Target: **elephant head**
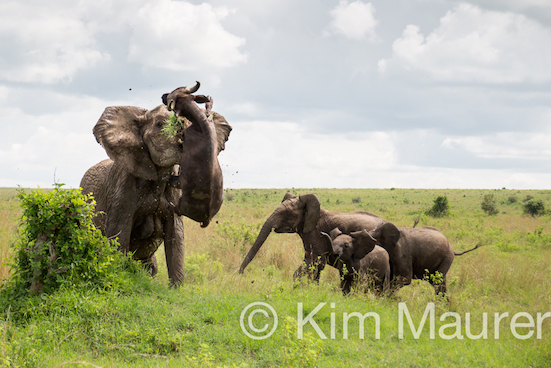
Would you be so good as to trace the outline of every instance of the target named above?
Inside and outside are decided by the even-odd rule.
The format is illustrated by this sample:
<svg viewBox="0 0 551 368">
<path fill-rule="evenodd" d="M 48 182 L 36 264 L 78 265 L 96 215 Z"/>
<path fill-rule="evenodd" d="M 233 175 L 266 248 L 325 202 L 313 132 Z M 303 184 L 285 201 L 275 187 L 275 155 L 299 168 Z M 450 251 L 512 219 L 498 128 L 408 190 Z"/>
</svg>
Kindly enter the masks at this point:
<svg viewBox="0 0 551 368">
<path fill-rule="evenodd" d="M 202 227 L 206 227 L 212 218 L 219 210 L 223 201 L 223 176 L 217 157 L 229 135 L 231 127 L 221 115 L 211 112 L 212 100 L 209 96 L 191 94 L 199 89 L 200 84 L 198 81 L 194 87 L 180 87 L 170 93 L 162 95 L 162 100 L 169 110 L 173 110 L 176 116 L 185 118 L 190 121 L 191 125 L 183 131 L 184 150 L 180 164 L 181 169 L 179 179 L 182 196 L 177 205 L 171 204 L 170 208 L 179 215 L 184 215 L 200 223 Z M 196 103 L 206 103 L 206 110 L 201 110 Z"/>
<path fill-rule="evenodd" d="M 393 254 L 394 251 L 401 236 L 401 232 L 398 227 L 391 223 L 387 222 L 379 226 L 373 230 L 369 232 L 370 236 L 377 240 L 378 244 L 386 250 L 389 254 Z"/>
<path fill-rule="evenodd" d="M 135 176 L 147 180 L 157 180 L 159 176 L 159 168 L 171 168 L 181 160 L 183 150 L 181 133 L 171 138 L 160 133 L 170 113 L 163 104 L 151 110 L 130 106 L 115 106 L 106 108 L 93 130 L 95 138 L 104 148 L 111 159 L 118 165 L 122 167 Z"/>
<path fill-rule="evenodd" d="M 334 254 L 338 255 L 341 262 L 350 265 L 353 270 L 359 270 L 360 260 L 373 250 L 378 241 L 366 230 L 357 231 L 349 234 L 343 234 L 338 228 L 334 228 L 329 234 L 322 232 L 322 235 L 326 237 L 330 243 Z"/>
<path fill-rule="evenodd" d="M 317 226 L 320 215 L 320 200 L 314 193 L 302 195 L 298 197 L 288 192 L 284 197 L 282 202 L 273 212 L 264 223 L 255 242 L 242 263 L 239 273 L 243 273 L 246 266 L 250 263 L 262 246 L 273 229 L 277 233 L 297 233 L 300 235 L 311 233 Z"/>
</svg>

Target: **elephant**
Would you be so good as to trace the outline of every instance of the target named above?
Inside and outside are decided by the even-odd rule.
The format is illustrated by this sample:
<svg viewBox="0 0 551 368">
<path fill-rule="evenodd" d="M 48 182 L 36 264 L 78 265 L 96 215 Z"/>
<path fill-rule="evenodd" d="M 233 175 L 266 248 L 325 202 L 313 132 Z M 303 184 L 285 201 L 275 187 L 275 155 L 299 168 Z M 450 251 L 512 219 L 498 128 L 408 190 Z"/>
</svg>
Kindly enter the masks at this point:
<svg viewBox="0 0 551 368">
<path fill-rule="evenodd" d="M 305 275 L 318 282 L 321 272 L 327 263 L 334 267 L 338 267 L 337 262 L 337 257 L 321 232 L 329 233 L 333 229 L 337 227 L 346 232 L 358 231 L 367 228 L 372 229 L 385 222 L 382 218 L 372 213 L 363 211 L 348 213 L 333 212 L 321 208 L 321 202 L 315 193 L 301 195 L 298 197 L 288 192 L 284 197 L 282 202 L 273 212 L 263 224 L 257 238 L 240 266 L 239 273 L 242 273 L 255 256 L 273 229 L 277 233 L 297 233 L 302 238 L 305 253 L 303 262 L 294 273 L 294 279 L 300 278 Z"/>
<path fill-rule="evenodd" d="M 177 117 L 183 117 L 191 122 L 191 126 L 183 131 L 183 140 L 185 148 L 180 163 L 181 172 L 179 176 L 179 186 L 183 192 L 177 203 L 169 202 L 170 209 L 179 215 L 184 215 L 200 223 L 202 227 L 207 227 L 213 216 L 219 211 L 223 201 L 223 176 L 217 156 L 220 150 L 219 145 L 225 142 L 218 139 L 216 121 L 224 118 L 211 111 L 213 101 L 210 97 L 202 95 L 193 95 L 201 86 L 198 81 L 194 87 L 180 87 L 169 93 L 163 95 L 162 100 L 169 110 L 173 111 Z M 201 110 L 196 103 L 206 103 L 206 110 Z"/>
<path fill-rule="evenodd" d="M 353 243 L 361 248 L 371 249 L 377 244 L 387 251 L 390 259 L 391 277 L 391 289 L 395 290 L 411 283 L 412 279 L 425 279 L 433 285 L 437 294 L 445 294 L 447 290 L 446 281 L 446 275 L 451 266 L 455 256 L 459 256 L 478 248 L 480 245 L 460 253 L 455 253 L 447 238 L 437 229 L 433 227 L 407 228 L 403 227 L 397 227 L 390 222 L 386 222 L 371 230 L 364 229 L 361 234 L 354 234 L 359 241 Z M 437 271 L 441 274 L 441 279 L 435 276 Z"/>
<path fill-rule="evenodd" d="M 155 252 L 163 241 L 170 285 L 177 286 L 183 283 L 184 271 L 184 232 L 182 218 L 168 209 L 168 203 L 178 202 L 182 196 L 182 190 L 170 184 L 173 177 L 181 174 L 180 162 L 183 154 L 188 148 L 184 142 L 182 130 L 172 138 L 160 133 L 170 115 L 165 105 L 160 105 L 151 110 L 130 106 L 114 106 L 106 108 L 92 131 L 96 139 L 106 151 L 109 158 L 91 167 L 82 178 L 80 185 L 84 194 L 92 194 L 96 202 L 94 224 L 109 238 L 118 238 L 119 247 L 122 252 L 133 252 L 133 258 L 144 262 L 152 275 L 157 273 Z M 232 128 L 220 114 L 216 121 L 219 144 L 218 148 L 222 150 Z"/>
<path fill-rule="evenodd" d="M 339 228 L 335 228 L 328 234 L 322 231 L 322 235 L 326 237 L 334 252 L 338 257 L 337 268 L 339 269 L 341 280 L 341 289 L 345 295 L 349 293 L 352 285 L 356 280 L 363 284 L 366 290 L 370 287 L 374 287 L 376 292 L 380 293 L 388 290 L 391 276 L 389 256 L 386 250 L 372 242 L 368 232 L 365 229 L 347 234 L 342 233 Z"/>
</svg>

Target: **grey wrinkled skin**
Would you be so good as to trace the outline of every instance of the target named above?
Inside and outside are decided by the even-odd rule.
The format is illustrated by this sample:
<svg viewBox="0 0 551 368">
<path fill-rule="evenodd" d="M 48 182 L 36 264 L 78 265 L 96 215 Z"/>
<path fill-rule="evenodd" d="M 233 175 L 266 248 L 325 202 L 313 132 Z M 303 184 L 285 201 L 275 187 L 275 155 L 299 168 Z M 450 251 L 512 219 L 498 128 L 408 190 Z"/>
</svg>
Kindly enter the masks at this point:
<svg viewBox="0 0 551 368">
<path fill-rule="evenodd" d="M 394 290 L 410 283 L 412 279 L 427 279 L 435 288 L 436 293 L 445 294 L 447 290 L 446 281 L 446 276 L 453 262 L 456 255 L 461 255 L 476 249 L 480 245 L 461 253 L 455 253 L 446 237 L 438 229 L 431 227 L 412 228 L 398 227 L 391 223 L 386 223 L 368 232 L 388 253 L 390 261 L 392 282 L 390 287 Z M 438 282 L 429 276 L 437 272 L 442 273 L 442 281 Z"/>
<path fill-rule="evenodd" d="M 163 104 L 151 110 L 129 106 L 118 106 L 106 108 L 93 130 L 94 136 L 106 151 L 110 158 L 95 165 L 88 170 L 83 177 L 80 185 L 84 194 L 92 194 L 96 202 L 95 212 L 101 213 L 94 219 L 95 224 L 109 238 L 118 238 L 121 252 L 134 252 L 134 258 L 145 263 L 152 275 L 157 274 L 157 264 L 154 252 L 164 243 L 169 278 L 172 285 L 176 286 L 184 282 L 184 232 L 182 218 L 168 209 L 168 203 L 180 201 L 182 190 L 170 184 L 170 178 L 178 173 L 178 166 L 185 148 L 182 144 L 182 133 L 171 139 L 160 133 L 170 113 Z"/>
<path fill-rule="evenodd" d="M 177 214 L 186 216 L 200 223 L 202 227 L 206 227 L 219 210 L 223 201 L 223 177 L 217 155 L 223 148 L 232 128 L 222 116 L 211 111 L 213 101 L 211 97 L 191 94 L 199 89 L 200 84 L 198 81 L 194 87 L 181 87 L 162 96 L 163 103 L 179 117 L 183 117 L 192 123 L 183 133 L 183 138 L 185 149 L 180 161 L 181 172 L 179 176 L 179 181 L 182 195 L 179 200 L 170 204 L 170 208 Z M 199 108 L 197 103 L 206 103 L 205 110 Z"/>
<path fill-rule="evenodd" d="M 267 219 L 264 223 L 255 242 L 244 259 L 238 273 L 243 273 L 245 268 L 253 259 L 273 229 L 277 233 L 296 233 L 301 237 L 305 253 L 303 262 L 295 272 L 294 277 L 299 278 L 305 275 L 314 280 L 319 280 L 320 273 L 327 263 L 338 268 L 337 258 L 322 232 L 328 233 L 333 229 L 337 227 L 346 232 L 358 231 L 366 228 L 372 229 L 383 223 L 383 219 L 371 213 L 362 211 L 349 213 L 333 212 L 320 208 L 320 199 L 314 194 L 305 194 L 298 197 L 288 192 L 282 202 Z"/>
<path fill-rule="evenodd" d="M 391 274 L 390 269 L 389 256 L 387 251 L 378 245 L 376 240 L 368 234 L 366 230 L 344 234 L 338 228 L 334 228 L 329 234 L 323 233 L 333 250 L 338 257 L 336 268 L 339 269 L 341 280 L 341 289 L 344 294 L 348 294 L 353 284 L 358 282 L 364 290 L 373 289 L 376 293 L 386 292 L 389 288 Z"/>
</svg>

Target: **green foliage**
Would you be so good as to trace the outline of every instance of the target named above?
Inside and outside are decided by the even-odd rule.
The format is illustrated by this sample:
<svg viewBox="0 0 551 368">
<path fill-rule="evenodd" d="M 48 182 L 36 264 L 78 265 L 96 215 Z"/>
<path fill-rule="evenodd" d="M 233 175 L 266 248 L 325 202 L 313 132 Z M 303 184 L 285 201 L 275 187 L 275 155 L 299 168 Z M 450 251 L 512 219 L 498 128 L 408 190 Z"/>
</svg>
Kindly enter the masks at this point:
<svg viewBox="0 0 551 368">
<path fill-rule="evenodd" d="M 248 223 L 241 221 L 236 222 L 238 223 L 226 222 L 220 222 L 216 228 L 216 233 L 217 233 L 233 246 L 242 247 L 247 247 L 253 244 L 256 238 L 261 227 L 262 223 Z"/>
<path fill-rule="evenodd" d="M 486 245 L 479 250 L 456 258 L 447 276 L 449 301 L 434 295 L 434 289 L 426 281 L 418 280 L 396 292 L 395 297 L 379 297 L 370 292 L 356 292 L 344 297 L 339 288 L 339 272 L 328 265 L 321 273 L 320 282 L 293 282 L 293 272 L 305 256 L 301 240 L 296 234 L 272 234 L 273 247 L 291 256 L 275 268 L 261 253 L 253 260 L 257 264 L 242 275 L 236 273 L 243 258 L 238 249 L 248 250 L 250 243 L 242 233 L 249 226 L 253 228 L 261 224 L 280 202 L 287 189 L 231 189 L 235 199 L 224 203 L 215 223 L 204 229 L 189 219 L 184 219 L 186 230 L 186 273 L 184 286 L 177 289 L 167 287 L 164 257 L 158 255 L 160 274 L 156 279 L 136 277 L 123 288 L 103 290 L 63 286 L 53 292 L 14 300 L 0 292 L 0 366 L 25 367 L 221 367 L 352 366 L 419 367 L 432 367 L 444 362 L 449 366 L 479 367 L 548 366 L 550 355 L 551 317 L 542 321 L 542 340 L 533 336 L 524 342 L 513 337 L 510 328 L 511 317 L 519 312 L 528 312 L 536 321 L 536 313 L 547 313 L 551 304 L 551 224 L 548 217 L 522 216 L 522 199 L 528 194 L 547 202 L 551 201 L 551 191 L 498 190 L 493 194 L 501 204 L 514 194 L 520 200 L 496 216 L 484 216 L 479 204 L 487 190 L 447 190 L 448 201 L 454 204 L 453 217 L 434 218 L 421 214 L 421 224 L 440 228 L 458 253 L 479 242 Z M 333 211 L 366 210 L 380 215 L 400 226 L 412 226 L 412 218 L 425 211 L 441 190 L 396 189 L 295 189 L 294 194 L 316 192 L 326 209 Z M 277 312 L 280 324 L 272 336 L 264 340 L 251 340 L 240 329 L 240 313 L 248 303 L 267 301 Z M 398 302 L 406 302 L 414 323 L 417 327 L 429 301 L 436 304 L 436 339 L 430 339 L 427 323 L 419 340 L 410 336 L 407 321 L 404 340 L 398 339 Z M 328 338 L 323 341 L 308 322 L 304 327 L 304 339 L 297 339 L 297 302 L 304 303 L 304 318 L 319 303 L 327 303 L 313 318 Z M 359 339 L 360 325 L 357 317 L 349 321 L 348 339 L 343 338 L 343 312 L 376 313 L 380 316 L 380 340 L 374 337 L 374 319 L 365 319 L 365 338 Z M 438 329 L 455 319 L 448 317 L 443 321 L 438 317 L 447 312 L 458 312 L 461 317 L 463 339 L 442 340 Z M 482 332 L 482 313 L 488 313 L 488 338 L 474 341 L 466 337 L 463 315 L 471 314 L 471 333 Z M 20 211 L 2 211 L 5 189 L 0 189 L 0 214 L 16 224 Z M 498 327 L 501 333 L 499 339 L 494 338 L 494 313 L 510 312 Z M 212 273 L 205 268 L 213 259 L 219 261 Z M 333 313 L 335 317 L 336 338 L 330 336 Z M 14 225 L 6 238 L 17 239 Z M 9 205 L 19 209 L 19 201 L 11 199 Z M 362 197 L 361 204 L 351 203 L 354 197 Z M 537 330 L 520 328 L 521 333 Z M 15 257 L 12 251 L 3 257 Z M 0 233 L 6 229 L 0 222 Z"/>
<path fill-rule="evenodd" d="M 57 184 L 54 190 L 46 191 L 39 189 L 27 192 L 19 190 L 17 195 L 23 211 L 20 221 L 19 237 L 13 245 L 15 256 L 11 263 L 12 278 L 9 284 L 12 292 L 23 295 L 28 292 L 32 294 L 49 293 L 63 286 L 68 287 L 84 285 L 89 288 L 103 289 L 112 287 L 118 283 L 117 269 L 126 267 L 131 263 L 118 251 L 116 242 L 107 240 L 92 223 L 94 202 L 89 203 L 90 197 L 82 195 L 78 189 L 64 190 Z"/>
<path fill-rule="evenodd" d="M 485 194 L 481 206 L 482 210 L 488 215 L 492 216 L 493 215 L 497 215 L 499 212 L 498 208 L 497 210 L 497 205 L 495 196 L 492 194 Z"/>
<path fill-rule="evenodd" d="M 546 211 L 545 206 L 542 200 L 537 200 L 531 199 L 527 201 L 526 201 L 523 206 L 523 210 L 525 214 L 533 216 L 533 217 L 538 216 L 544 215 Z"/>
<path fill-rule="evenodd" d="M 216 276 L 220 274 L 223 268 L 222 263 L 216 260 L 213 260 L 211 256 L 207 253 L 192 253 L 186 256 L 185 265 L 185 282 L 193 284 L 202 283 L 208 280 L 212 280 Z"/>
<path fill-rule="evenodd" d="M 183 128 L 185 129 L 189 123 L 183 117 L 178 117 L 172 112 L 169 118 L 165 120 L 165 124 L 161 130 L 161 133 L 169 138 L 174 138 Z"/>
<path fill-rule="evenodd" d="M 509 196 L 507 200 L 507 204 L 513 204 L 518 202 L 518 198 L 516 196 L 512 195 L 513 196 Z"/>
<path fill-rule="evenodd" d="M 438 285 L 442 283 L 444 279 L 443 276 L 443 274 L 441 272 L 437 271 L 433 274 L 430 274 L 428 269 L 425 269 L 425 273 L 427 274 L 426 279 L 434 285 Z"/>
<path fill-rule="evenodd" d="M 438 218 L 447 216 L 449 213 L 449 205 L 448 201 L 447 196 L 439 196 L 432 202 L 434 202 L 433 206 L 426 212 L 429 216 Z"/>
<path fill-rule="evenodd" d="M 533 246 L 540 247 L 551 247 L 551 234 L 545 233 L 544 234 L 543 228 L 539 228 L 528 234 L 527 235 L 526 239 L 528 244 Z"/>
<path fill-rule="evenodd" d="M 297 339 L 297 320 L 289 316 L 286 316 L 284 322 L 285 338 L 284 336 L 285 348 L 285 367 L 318 367 L 317 363 L 323 351 L 320 341 L 314 337 L 311 333 L 304 333 L 301 339 Z"/>
</svg>

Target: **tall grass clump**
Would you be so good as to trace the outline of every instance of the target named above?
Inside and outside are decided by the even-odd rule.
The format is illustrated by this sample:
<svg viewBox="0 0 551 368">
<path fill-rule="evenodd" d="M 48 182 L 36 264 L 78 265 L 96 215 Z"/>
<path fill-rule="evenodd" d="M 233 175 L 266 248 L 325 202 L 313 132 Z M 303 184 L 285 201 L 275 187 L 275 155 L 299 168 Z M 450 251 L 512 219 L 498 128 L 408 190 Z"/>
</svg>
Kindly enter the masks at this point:
<svg viewBox="0 0 551 368">
<path fill-rule="evenodd" d="M 131 264 L 117 249 L 116 241 L 106 239 L 92 223 L 94 201 L 88 196 L 82 195 L 78 189 L 66 190 L 61 189 L 62 184 L 57 184 L 54 190 L 46 191 L 40 189 L 29 191 L 18 190 L 17 195 L 22 209 L 18 237 L 13 246 L 13 257 L 11 261 L 11 279 L 2 288 L 3 293 L 14 293 L 18 295 L 35 295 L 43 293 L 51 293 L 63 286 L 71 287 L 82 286 L 93 289 L 108 289 L 122 282 L 117 270 L 124 269 Z"/>
</svg>

